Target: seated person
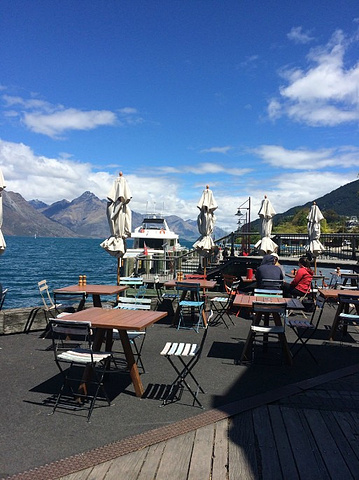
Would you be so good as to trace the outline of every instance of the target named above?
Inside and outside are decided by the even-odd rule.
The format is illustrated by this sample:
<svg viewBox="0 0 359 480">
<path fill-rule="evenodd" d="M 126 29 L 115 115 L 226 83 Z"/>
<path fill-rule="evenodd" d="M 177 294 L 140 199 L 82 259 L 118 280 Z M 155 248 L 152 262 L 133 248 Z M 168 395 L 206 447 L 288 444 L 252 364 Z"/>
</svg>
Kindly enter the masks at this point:
<svg viewBox="0 0 359 480">
<path fill-rule="evenodd" d="M 305 257 L 301 257 L 299 260 L 299 267 L 294 278 L 290 284 L 286 283 L 283 286 L 284 296 L 289 297 L 293 296 L 297 296 L 302 297 L 309 291 L 314 272 L 310 269 L 310 261 Z"/>
<path fill-rule="evenodd" d="M 276 265 L 277 259 L 274 255 L 269 254 L 264 256 L 260 266 L 257 268 L 255 276 L 256 276 L 256 284 L 257 288 L 269 288 L 262 280 L 274 280 L 279 281 L 277 285 L 274 283 L 272 288 L 281 288 L 282 283 L 284 276 L 281 267 Z"/>
</svg>

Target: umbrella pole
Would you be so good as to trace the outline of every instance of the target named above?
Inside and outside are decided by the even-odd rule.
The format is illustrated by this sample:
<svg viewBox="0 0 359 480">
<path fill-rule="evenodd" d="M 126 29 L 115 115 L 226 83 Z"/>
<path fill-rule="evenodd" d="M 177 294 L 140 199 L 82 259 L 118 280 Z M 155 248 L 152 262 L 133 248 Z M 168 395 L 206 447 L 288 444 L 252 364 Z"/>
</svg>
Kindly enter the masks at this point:
<svg viewBox="0 0 359 480">
<path fill-rule="evenodd" d="M 121 266 L 122 262 L 122 258 L 118 258 L 117 267 L 117 284 L 119 287 L 120 283 L 120 271 L 122 264 Z M 119 301 L 119 292 L 117 295 L 117 304 Z"/>
</svg>

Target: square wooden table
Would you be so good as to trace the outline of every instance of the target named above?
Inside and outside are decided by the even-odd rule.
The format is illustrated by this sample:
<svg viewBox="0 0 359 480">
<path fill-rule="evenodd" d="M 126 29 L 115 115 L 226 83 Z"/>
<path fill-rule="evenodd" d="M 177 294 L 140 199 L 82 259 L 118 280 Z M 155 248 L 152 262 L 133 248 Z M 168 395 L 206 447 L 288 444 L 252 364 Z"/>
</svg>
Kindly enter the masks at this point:
<svg viewBox="0 0 359 480">
<path fill-rule="evenodd" d="M 297 309 L 303 309 L 303 305 L 299 299 L 293 298 L 285 298 L 278 296 L 266 297 L 262 297 L 249 295 L 237 294 L 232 305 L 242 308 L 253 308 L 253 302 L 262 302 L 278 304 L 286 302 L 288 309 L 292 310 Z M 292 365 L 292 356 L 284 333 L 280 338 L 288 365 Z M 250 354 L 251 344 L 252 339 L 251 330 L 250 330 L 241 356 L 241 360 L 249 358 Z M 279 314 L 274 314 L 273 317 L 276 326 L 282 326 L 282 320 Z M 258 325 L 262 319 L 262 314 L 257 314 L 253 320 L 253 325 Z"/>
<path fill-rule="evenodd" d="M 217 284 L 215 280 L 209 280 L 202 278 L 196 279 L 185 279 L 180 281 L 181 284 L 187 283 L 190 284 L 199 284 L 200 288 L 204 293 L 206 289 L 214 289 Z M 180 280 L 172 279 L 165 282 L 164 285 L 167 288 L 176 288 L 176 283 Z M 179 305 L 178 305 L 174 316 L 173 323 L 175 325 L 177 325 L 179 320 Z M 187 295 L 188 291 L 183 289 L 179 302 L 185 299 Z M 206 317 L 203 312 L 203 321 L 206 326 Z"/>
<path fill-rule="evenodd" d="M 88 284 L 86 285 L 72 285 L 65 287 L 54 289 L 53 292 L 58 294 L 65 293 L 69 293 L 84 292 L 88 295 L 92 295 L 94 307 L 102 307 L 101 299 L 101 295 L 113 295 L 118 294 L 126 290 L 129 286 L 117 285 L 106 285 Z"/>
<path fill-rule="evenodd" d="M 113 329 L 118 329 L 128 366 L 132 382 L 137 396 L 142 397 L 144 390 L 143 386 L 129 340 L 127 330 L 138 331 L 143 331 L 148 327 L 166 316 L 167 312 L 144 310 L 106 309 L 96 307 L 92 307 L 66 316 L 63 320 L 76 321 L 84 321 L 91 322 L 92 327 L 96 328 L 95 337 L 93 347 L 95 351 L 100 351 L 103 341 L 106 335 L 106 350 L 111 352 L 112 342 L 112 333 Z"/>
</svg>

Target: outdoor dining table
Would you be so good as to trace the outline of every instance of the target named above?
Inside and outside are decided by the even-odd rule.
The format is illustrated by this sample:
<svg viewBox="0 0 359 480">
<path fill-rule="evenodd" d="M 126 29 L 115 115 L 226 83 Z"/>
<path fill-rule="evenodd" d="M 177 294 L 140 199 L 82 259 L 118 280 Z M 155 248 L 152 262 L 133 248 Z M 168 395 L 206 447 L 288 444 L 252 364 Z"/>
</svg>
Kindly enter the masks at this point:
<svg viewBox="0 0 359 480">
<path fill-rule="evenodd" d="M 143 395 L 144 389 L 130 343 L 127 331 L 143 331 L 148 327 L 166 316 L 167 312 L 154 311 L 148 310 L 140 310 L 112 309 L 95 307 L 83 310 L 70 314 L 65 317 L 66 321 L 83 321 L 90 322 L 92 327 L 96 328 L 93 349 L 99 352 L 106 336 L 106 351 L 111 351 L 112 347 L 112 334 L 114 328 L 118 330 L 128 366 L 132 382 L 134 386 L 136 396 L 140 397 Z"/>
<path fill-rule="evenodd" d="M 215 280 L 209 280 L 202 278 L 193 278 L 191 279 L 185 279 L 180 281 L 182 285 L 186 283 L 191 284 L 199 284 L 200 289 L 202 289 L 204 293 L 206 289 L 213 290 L 217 284 Z M 178 280 L 172 279 L 165 282 L 164 285 L 167 288 L 175 288 Z M 178 324 L 179 314 L 180 309 L 178 304 L 177 306 L 172 324 L 176 325 Z M 179 302 L 185 299 L 188 293 L 188 290 L 183 289 L 181 295 L 180 299 L 179 297 Z M 206 322 L 205 318 L 203 322 Z"/>
<path fill-rule="evenodd" d="M 342 272 L 340 275 L 342 279 L 342 284 L 344 287 L 348 284 L 353 287 L 358 287 L 359 275 L 358 273 L 346 273 Z"/>
<path fill-rule="evenodd" d="M 319 294 L 327 300 L 338 301 L 339 298 L 338 295 L 347 295 L 354 296 L 359 298 L 359 290 L 343 289 L 318 289 Z M 332 326 L 330 331 L 329 340 L 332 341 L 334 340 L 334 336 L 338 326 L 339 320 L 339 315 L 348 308 L 348 304 L 344 304 L 339 301 L 337 308 L 333 321 Z M 347 330 L 345 325 L 343 332 L 345 334 Z M 357 313 L 359 314 L 359 310 Z"/>
<path fill-rule="evenodd" d="M 94 307 L 102 307 L 101 299 L 101 295 L 113 295 L 118 294 L 126 290 L 129 286 L 121 285 L 100 285 L 94 284 L 80 285 L 72 285 L 60 288 L 54 289 L 53 292 L 58 294 L 65 293 L 69 293 L 84 292 L 88 295 L 92 295 Z"/>
<path fill-rule="evenodd" d="M 302 303 L 299 299 L 293 298 L 285 298 L 278 296 L 256 296 L 241 294 L 237 294 L 233 302 L 233 306 L 236 306 L 240 308 L 253 308 L 253 302 L 263 302 L 277 304 L 286 302 L 289 310 L 301 310 L 304 308 Z M 250 329 L 241 357 L 241 359 L 249 358 L 250 354 L 252 334 Z M 293 362 L 291 353 L 284 333 L 282 339 L 285 356 L 288 364 L 292 365 Z M 274 322 L 276 326 L 283 326 L 281 316 L 275 313 L 273 315 Z M 253 319 L 253 325 L 259 325 L 262 319 L 262 313 L 257 313 Z M 268 320 L 264 317 L 264 322 L 266 326 Z"/>
</svg>

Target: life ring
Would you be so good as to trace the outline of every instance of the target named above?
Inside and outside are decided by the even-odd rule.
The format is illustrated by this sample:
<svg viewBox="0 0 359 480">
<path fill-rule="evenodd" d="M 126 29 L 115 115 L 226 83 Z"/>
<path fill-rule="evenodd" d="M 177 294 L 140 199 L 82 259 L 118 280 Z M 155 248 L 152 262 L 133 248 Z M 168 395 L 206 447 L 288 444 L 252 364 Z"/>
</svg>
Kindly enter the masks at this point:
<svg viewBox="0 0 359 480">
<path fill-rule="evenodd" d="M 161 228 L 160 233 L 164 234 L 166 232 L 164 231 L 166 230 L 162 229 Z"/>
<path fill-rule="evenodd" d="M 145 230 L 142 228 L 141 230 L 140 228 L 140 233 L 144 233 Z"/>
</svg>

